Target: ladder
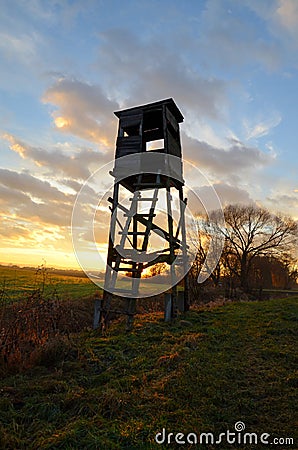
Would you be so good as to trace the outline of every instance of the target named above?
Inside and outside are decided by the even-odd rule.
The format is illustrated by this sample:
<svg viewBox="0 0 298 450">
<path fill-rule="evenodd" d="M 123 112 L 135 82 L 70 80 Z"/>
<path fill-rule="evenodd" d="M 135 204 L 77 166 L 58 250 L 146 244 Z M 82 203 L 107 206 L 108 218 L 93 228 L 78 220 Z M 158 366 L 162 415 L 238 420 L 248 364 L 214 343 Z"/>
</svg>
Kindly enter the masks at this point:
<svg viewBox="0 0 298 450">
<path fill-rule="evenodd" d="M 116 222 L 120 229 L 119 233 L 121 236 L 120 242 L 117 246 L 109 245 L 108 260 L 111 264 L 107 264 L 102 305 L 98 314 L 101 327 L 104 329 L 108 320 L 109 313 L 115 313 L 119 314 L 121 312 L 111 309 L 111 302 L 113 294 L 126 298 L 126 310 L 121 313 L 127 315 L 127 329 L 131 328 L 135 311 L 136 299 L 139 293 L 139 287 L 142 273 L 144 269 L 159 262 L 169 262 L 169 256 L 164 253 L 171 248 L 156 252 L 149 254 L 147 253 L 150 234 L 153 231 L 158 234 L 162 233 L 166 240 L 171 244 L 171 237 L 167 231 L 158 226 L 153 223 L 159 190 L 163 186 L 161 183 L 161 175 L 157 172 L 155 181 L 150 183 L 143 181 L 143 174 L 137 175 L 137 180 L 134 184 L 135 190 L 130 200 L 130 209 L 126 208 L 119 203 L 115 202 L 115 198 L 107 199 L 113 204 L 115 209 L 110 208 L 112 213 L 111 228 L 113 235 L 111 240 L 114 240 L 116 232 Z M 131 284 L 130 288 L 117 288 L 117 282 L 118 276 L 120 272 L 131 273 Z M 145 213 L 139 213 L 139 206 L 141 202 L 145 202 L 149 203 L 149 211 Z M 117 208 L 123 212 L 126 219 L 123 226 L 117 217 Z M 141 195 L 149 189 L 154 191 L 151 197 Z M 145 228 L 142 232 L 137 228 L 140 223 Z M 131 248 L 126 248 L 127 242 Z M 140 238 L 143 239 L 140 245 Z"/>
<path fill-rule="evenodd" d="M 116 248 L 117 252 L 110 283 L 106 288 L 116 293 L 130 293 L 137 298 L 140 279 L 143 268 L 143 261 L 139 261 L 128 259 L 134 256 L 138 256 L 138 237 L 143 235 L 143 241 L 140 250 L 143 253 L 147 251 L 149 241 L 149 237 L 153 223 L 153 219 L 155 216 L 155 208 L 158 201 L 158 193 L 160 185 L 160 174 L 157 174 L 156 179 L 156 183 L 151 185 L 155 187 L 153 196 L 150 198 L 142 196 L 140 188 L 145 186 L 148 188 L 149 183 L 142 183 L 142 174 L 138 175 L 138 180 L 135 184 L 136 188 L 132 198 L 130 198 L 131 204 L 129 211 L 125 215 L 127 219 L 123 228 L 121 224 L 118 220 L 118 224 L 122 229 L 119 233 L 121 236 L 120 244 Z M 119 271 L 132 272 L 132 286 L 130 291 L 126 290 L 123 292 L 117 289 L 116 286 L 117 276 Z M 138 204 L 143 201 L 151 202 L 149 213 L 143 214 L 138 214 Z M 145 231 L 138 231 L 137 226 L 138 219 L 142 217 L 147 217 Z M 135 251 L 136 252 L 127 252 L 125 245 L 127 240 Z M 132 220 L 133 222 L 133 231 L 129 231 Z M 121 265 L 131 265 L 131 268 L 125 267 L 121 267 Z M 130 236 L 134 237 L 132 242 Z"/>
</svg>

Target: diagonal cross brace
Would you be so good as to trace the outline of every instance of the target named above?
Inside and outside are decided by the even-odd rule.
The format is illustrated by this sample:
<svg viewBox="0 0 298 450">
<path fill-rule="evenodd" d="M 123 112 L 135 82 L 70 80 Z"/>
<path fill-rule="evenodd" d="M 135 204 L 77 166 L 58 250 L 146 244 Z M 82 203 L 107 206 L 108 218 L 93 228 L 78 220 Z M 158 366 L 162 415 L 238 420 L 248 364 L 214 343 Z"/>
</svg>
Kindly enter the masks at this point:
<svg viewBox="0 0 298 450">
<path fill-rule="evenodd" d="M 156 234 L 160 236 L 160 232 L 164 234 L 165 241 L 166 239 L 169 243 L 171 239 L 177 248 L 180 248 L 182 244 L 181 240 L 175 237 L 170 237 L 169 233 L 157 225 L 156 226 L 153 222 L 152 225 L 151 231 L 155 232 Z M 137 220 L 142 224 L 147 227 L 149 220 L 143 217 L 141 217 L 137 216 Z M 115 206 L 118 207 L 125 213 L 129 213 L 129 210 L 119 203 Z M 109 196 L 108 201 L 113 204 L 113 199 Z"/>
</svg>

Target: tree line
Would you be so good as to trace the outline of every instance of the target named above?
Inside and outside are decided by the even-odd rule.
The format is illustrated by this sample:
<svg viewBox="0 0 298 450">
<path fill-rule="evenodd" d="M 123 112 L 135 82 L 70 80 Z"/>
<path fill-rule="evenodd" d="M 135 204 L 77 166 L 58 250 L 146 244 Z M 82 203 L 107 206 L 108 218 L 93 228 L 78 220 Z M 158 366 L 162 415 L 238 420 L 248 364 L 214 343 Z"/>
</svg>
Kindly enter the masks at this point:
<svg viewBox="0 0 298 450">
<path fill-rule="evenodd" d="M 231 283 L 245 292 L 249 292 L 253 288 L 273 287 L 290 288 L 296 285 L 298 278 L 297 248 L 298 224 L 293 218 L 279 214 L 274 214 L 257 205 L 227 205 L 222 211 L 214 211 L 208 215 L 201 214 L 196 217 L 194 239 L 196 239 L 197 253 L 191 272 L 191 276 L 194 280 L 208 261 L 210 268 L 210 278 L 216 287 L 224 281 Z"/>
</svg>

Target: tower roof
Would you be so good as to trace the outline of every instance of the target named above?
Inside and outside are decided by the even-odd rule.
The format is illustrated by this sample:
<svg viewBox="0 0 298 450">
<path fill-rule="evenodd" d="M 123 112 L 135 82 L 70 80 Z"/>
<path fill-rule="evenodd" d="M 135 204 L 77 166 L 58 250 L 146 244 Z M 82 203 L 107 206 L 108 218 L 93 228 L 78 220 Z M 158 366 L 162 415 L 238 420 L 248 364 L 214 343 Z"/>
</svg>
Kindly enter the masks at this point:
<svg viewBox="0 0 298 450">
<path fill-rule="evenodd" d="M 168 98 L 160 101 L 139 106 L 133 107 L 119 111 L 114 112 L 114 113 L 119 119 L 123 116 L 132 115 L 136 114 L 150 111 L 162 106 L 165 105 L 168 107 L 176 119 L 178 123 L 179 123 L 183 122 L 184 118 L 182 114 L 178 108 L 176 104 L 172 98 Z"/>
</svg>

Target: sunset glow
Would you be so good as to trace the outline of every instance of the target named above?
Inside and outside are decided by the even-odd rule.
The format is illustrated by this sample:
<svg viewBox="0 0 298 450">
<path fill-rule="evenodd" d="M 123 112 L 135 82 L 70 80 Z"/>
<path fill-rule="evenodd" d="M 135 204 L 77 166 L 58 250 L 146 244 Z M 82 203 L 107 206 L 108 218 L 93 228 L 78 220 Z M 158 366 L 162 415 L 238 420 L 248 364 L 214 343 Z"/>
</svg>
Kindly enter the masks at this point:
<svg viewBox="0 0 298 450">
<path fill-rule="evenodd" d="M 68 126 L 69 125 L 69 121 L 65 118 L 60 116 L 55 118 L 55 124 L 57 127 L 58 128 L 63 128 Z"/>
</svg>

